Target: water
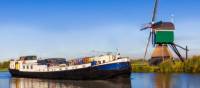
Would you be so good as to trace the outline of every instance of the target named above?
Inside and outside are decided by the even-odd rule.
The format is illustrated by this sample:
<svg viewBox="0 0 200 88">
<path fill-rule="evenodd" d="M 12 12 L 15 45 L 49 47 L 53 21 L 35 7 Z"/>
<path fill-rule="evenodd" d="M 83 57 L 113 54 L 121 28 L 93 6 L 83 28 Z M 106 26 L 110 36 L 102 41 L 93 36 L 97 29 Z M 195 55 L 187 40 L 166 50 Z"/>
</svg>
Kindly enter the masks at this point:
<svg viewBox="0 0 200 88">
<path fill-rule="evenodd" d="M 132 88 L 200 88 L 200 74 L 157 74 L 151 73 L 147 74 L 143 73 L 135 73 L 133 74 L 132 74 L 131 78 L 131 82 Z"/>
<path fill-rule="evenodd" d="M 62 80 L 52 80 L 42 79 L 22 78 L 12 78 L 9 73 L 10 72 L 0 72 L 0 88 L 131 88 L 129 87 L 134 88 L 200 88 L 200 74 L 166 74 L 146 73 L 132 73 L 130 79 L 126 78 L 125 79 L 121 78 L 109 80 L 98 80 L 82 81 Z"/>
</svg>

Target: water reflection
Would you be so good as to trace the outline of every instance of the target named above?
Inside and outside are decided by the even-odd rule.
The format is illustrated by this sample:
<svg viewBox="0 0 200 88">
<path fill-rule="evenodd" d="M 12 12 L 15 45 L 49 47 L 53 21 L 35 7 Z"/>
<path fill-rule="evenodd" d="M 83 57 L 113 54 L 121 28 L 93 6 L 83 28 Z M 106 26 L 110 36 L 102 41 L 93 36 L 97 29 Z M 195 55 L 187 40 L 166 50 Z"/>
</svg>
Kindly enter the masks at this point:
<svg viewBox="0 0 200 88">
<path fill-rule="evenodd" d="M 110 80 L 99 80 L 91 81 L 93 80 L 87 81 L 80 81 L 64 80 L 54 80 L 40 79 L 24 78 L 11 78 L 11 88 L 130 88 L 130 79 L 125 78 L 127 79 L 122 78 Z"/>
<path fill-rule="evenodd" d="M 170 84 L 171 76 L 170 74 L 156 74 L 154 79 L 155 83 L 155 88 L 170 88 Z"/>
<path fill-rule="evenodd" d="M 167 74 L 159 73 L 161 74 L 157 73 L 159 74 L 151 73 L 133 73 L 131 76 L 131 84 L 132 88 L 199 88 L 200 86 L 200 74 Z"/>
<path fill-rule="evenodd" d="M 120 78 L 109 80 L 96 80 L 84 81 L 56 80 L 39 79 L 25 78 L 12 78 L 9 73 L 10 72 L 0 72 L 0 88 L 131 88 L 129 87 L 136 88 L 199 88 L 200 86 L 200 74 L 166 74 L 146 73 L 132 73 L 131 76 L 131 81 L 127 78 Z"/>
</svg>

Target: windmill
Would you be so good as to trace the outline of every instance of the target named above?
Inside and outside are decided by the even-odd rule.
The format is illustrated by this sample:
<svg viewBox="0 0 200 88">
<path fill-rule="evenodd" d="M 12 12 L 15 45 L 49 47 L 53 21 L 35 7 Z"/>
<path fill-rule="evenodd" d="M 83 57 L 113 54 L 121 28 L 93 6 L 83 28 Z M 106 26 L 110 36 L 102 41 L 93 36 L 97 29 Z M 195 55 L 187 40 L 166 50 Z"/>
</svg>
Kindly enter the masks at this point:
<svg viewBox="0 0 200 88">
<path fill-rule="evenodd" d="M 171 22 L 156 21 L 156 17 L 158 6 L 158 0 L 155 0 L 155 2 L 153 12 L 152 18 L 150 23 L 146 24 L 142 29 L 140 29 L 141 31 L 145 30 L 150 29 L 150 31 L 147 43 L 145 50 L 144 58 L 146 57 L 148 48 L 151 41 L 154 48 L 154 50 L 151 56 L 150 63 L 150 64 L 155 65 L 156 65 L 165 60 L 166 59 L 173 58 L 172 52 L 169 49 L 170 46 L 171 48 L 174 52 L 179 58 L 183 63 L 184 59 L 180 53 L 177 48 L 178 47 L 186 51 L 186 59 L 187 57 L 187 52 L 188 50 L 186 45 L 186 48 L 180 46 L 174 43 L 174 33 L 175 27 L 173 23 Z"/>
</svg>

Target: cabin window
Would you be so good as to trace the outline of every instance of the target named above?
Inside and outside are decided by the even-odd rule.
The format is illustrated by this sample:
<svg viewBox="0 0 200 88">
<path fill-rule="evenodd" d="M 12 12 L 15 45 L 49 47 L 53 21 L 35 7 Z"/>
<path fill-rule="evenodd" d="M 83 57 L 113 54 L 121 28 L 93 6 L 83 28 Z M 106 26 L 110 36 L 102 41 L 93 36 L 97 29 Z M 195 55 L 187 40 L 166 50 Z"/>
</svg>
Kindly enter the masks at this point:
<svg viewBox="0 0 200 88">
<path fill-rule="evenodd" d="M 27 69 L 29 69 L 29 66 L 27 64 Z"/>
<path fill-rule="evenodd" d="M 33 69 L 33 66 L 31 64 L 31 69 Z"/>
<path fill-rule="evenodd" d="M 103 63 L 105 63 L 105 60 L 103 60 Z"/>
<path fill-rule="evenodd" d="M 101 64 L 101 61 L 98 61 L 99 64 Z"/>
<path fill-rule="evenodd" d="M 23 66 L 23 69 L 25 69 L 25 66 Z"/>
</svg>

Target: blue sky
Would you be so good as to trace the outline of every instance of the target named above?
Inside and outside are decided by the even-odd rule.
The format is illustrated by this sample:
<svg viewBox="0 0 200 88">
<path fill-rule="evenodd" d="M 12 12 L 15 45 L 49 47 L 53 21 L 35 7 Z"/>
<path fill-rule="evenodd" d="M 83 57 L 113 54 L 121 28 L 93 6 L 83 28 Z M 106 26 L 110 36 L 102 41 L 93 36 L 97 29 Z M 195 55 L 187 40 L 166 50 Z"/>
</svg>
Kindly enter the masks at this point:
<svg viewBox="0 0 200 88">
<path fill-rule="evenodd" d="M 139 31 L 141 25 L 146 23 L 150 21 L 151 19 L 153 4 L 153 0 L 0 0 L 0 38 L 1 42 L 0 47 L 0 59 L 11 58 L 17 57 L 23 55 L 37 55 L 41 57 L 78 57 L 88 55 L 90 55 L 92 50 L 101 51 L 116 51 L 117 47 L 121 53 L 126 56 L 143 57 L 144 49 L 148 35 L 148 31 Z M 171 21 L 171 15 L 174 14 L 174 22 L 176 26 L 175 34 L 176 38 L 175 42 L 180 45 L 184 46 L 188 45 L 191 50 L 190 53 L 191 55 L 196 54 L 200 54 L 199 40 L 200 36 L 200 10 L 200 0 L 160 0 L 158 13 L 157 20 Z M 150 46 L 150 51 L 152 50 L 152 46 Z"/>
</svg>

